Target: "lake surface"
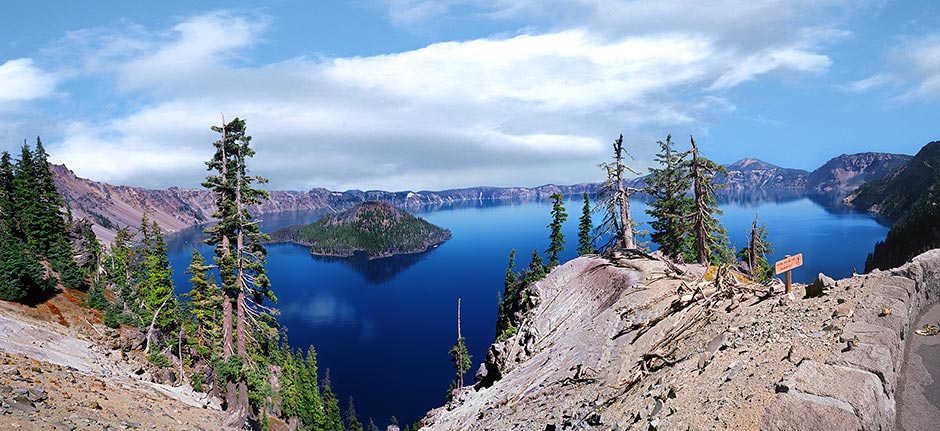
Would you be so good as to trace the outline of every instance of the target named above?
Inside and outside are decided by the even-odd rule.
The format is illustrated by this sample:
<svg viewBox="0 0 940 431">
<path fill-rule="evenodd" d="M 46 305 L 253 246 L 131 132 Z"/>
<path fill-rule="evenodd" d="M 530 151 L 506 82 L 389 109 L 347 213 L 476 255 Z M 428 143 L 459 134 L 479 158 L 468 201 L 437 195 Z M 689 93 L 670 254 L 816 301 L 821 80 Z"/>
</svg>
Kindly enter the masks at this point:
<svg viewBox="0 0 940 431">
<path fill-rule="evenodd" d="M 360 420 L 366 422 L 371 418 L 383 429 L 393 414 L 404 424 L 419 420 L 428 409 L 442 405 L 454 371 L 447 352 L 456 340 L 457 298 L 462 298 L 462 328 L 474 365 L 466 380 L 469 384 L 494 337 L 497 295 L 501 292 L 509 251 L 517 249 L 517 268 L 527 265 L 533 248 L 546 249 L 551 205 L 548 200 L 520 203 L 463 203 L 422 212 L 420 217 L 452 231 L 453 239 L 423 255 L 399 256 L 381 260 L 316 258 L 304 247 L 288 244 L 269 245 L 268 271 L 281 313 L 279 321 L 288 327 L 292 347 L 316 346 L 321 379 L 327 368 L 344 412 L 350 395 L 354 397 Z M 865 257 L 889 229 L 867 215 L 827 209 L 807 198 L 733 199 L 722 204 L 722 220 L 733 242 L 745 246 L 755 211 L 766 226 L 775 251 L 772 260 L 803 252 L 804 266 L 793 271 L 794 281 L 810 282 L 820 271 L 835 278 L 850 276 L 854 268 L 863 270 Z M 212 249 L 202 244 L 201 228 L 193 228 L 167 237 L 178 292 L 189 291 L 185 272 L 194 246 L 211 260 Z M 582 202 L 580 197 L 568 197 L 566 203 L 569 218 L 563 227 L 568 244 L 561 261 L 576 257 L 577 227 Z M 291 224 L 312 222 L 322 213 L 291 213 L 263 215 L 262 228 L 267 231 Z M 648 220 L 643 202 L 633 202 L 633 216 L 642 222 Z"/>
</svg>

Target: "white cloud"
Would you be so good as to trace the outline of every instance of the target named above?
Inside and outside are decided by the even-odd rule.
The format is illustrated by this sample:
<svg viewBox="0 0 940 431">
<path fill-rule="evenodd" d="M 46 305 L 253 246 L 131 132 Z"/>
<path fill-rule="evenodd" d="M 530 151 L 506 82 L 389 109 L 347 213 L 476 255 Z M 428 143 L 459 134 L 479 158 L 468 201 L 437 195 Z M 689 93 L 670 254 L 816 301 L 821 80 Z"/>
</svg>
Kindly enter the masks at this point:
<svg viewBox="0 0 940 431">
<path fill-rule="evenodd" d="M 894 99 L 899 102 L 907 103 L 925 100 L 940 100 L 940 34 L 931 34 L 904 40 L 895 50 L 889 67 L 895 70 L 894 75 L 906 84 L 907 89 Z"/>
<path fill-rule="evenodd" d="M 611 141 L 621 132 L 631 144 L 652 143 L 663 134 L 705 133 L 712 118 L 736 109 L 728 93 L 739 84 L 770 74 L 815 74 L 827 71 L 832 61 L 816 47 L 840 32 L 806 28 L 789 31 L 784 39 L 765 44 L 728 43 L 729 33 L 712 29 L 725 14 L 683 2 L 711 25 L 642 32 L 658 16 L 671 23 L 681 19 L 673 5 L 630 4 L 637 12 L 629 17 L 639 30 L 632 32 L 599 31 L 603 18 L 623 2 L 584 2 L 579 13 L 593 17 L 585 25 L 564 29 L 432 44 L 421 49 L 371 57 L 313 58 L 300 57 L 263 65 L 251 65 L 238 54 L 261 43 L 268 19 L 217 13 L 191 18 L 168 30 L 147 31 L 136 27 L 127 32 L 72 34 L 86 45 L 81 54 L 88 75 L 114 74 L 117 92 L 138 103 L 123 117 L 71 126 L 52 157 L 89 178 L 151 186 L 196 186 L 205 174 L 203 162 L 211 154 L 209 125 L 218 124 L 220 112 L 247 119 L 257 152 L 252 171 L 270 178 L 272 188 L 330 188 L 435 189 L 476 185 L 524 185 L 592 181 L 601 178 L 595 164 L 607 158 Z M 446 13 L 456 3 L 427 1 L 398 2 L 416 20 Z M 505 0 L 479 13 L 509 15 L 525 13 L 530 3 Z M 769 6 L 741 7 L 726 12 L 741 19 L 758 17 Z M 641 161 L 650 159 L 655 147 L 630 148 Z M 803 16 L 792 7 L 780 15 Z"/>
<path fill-rule="evenodd" d="M 852 93 L 863 93 L 875 88 L 881 87 L 889 84 L 895 81 L 895 78 L 887 74 L 879 73 L 863 79 L 849 82 L 838 87 L 841 90 Z"/>
<path fill-rule="evenodd" d="M 49 97 L 54 93 L 57 81 L 54 75 L 46 72 L 33 65 L 33 60 L 29 58 L 20 58 L 9 60 L 0 65 L 0 108 L 4 104 L 27 101 Z"/>
</svg>

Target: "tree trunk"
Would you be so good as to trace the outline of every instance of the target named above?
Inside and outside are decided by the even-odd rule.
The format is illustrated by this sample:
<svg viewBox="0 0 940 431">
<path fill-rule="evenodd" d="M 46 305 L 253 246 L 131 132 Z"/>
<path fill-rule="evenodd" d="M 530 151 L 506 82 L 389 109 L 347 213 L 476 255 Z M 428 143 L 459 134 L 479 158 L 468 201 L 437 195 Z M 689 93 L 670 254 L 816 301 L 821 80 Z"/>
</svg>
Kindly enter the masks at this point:
<svg viewBox="0 0 940 431">
<path fill-rule="evenodd" d="M 164 300 L 161 304 L 156 311 L 148 328 L 145 339 L 146 345 L 145 344 L 144 354 L 148 354 L 151 344 L 152 333 L 154 329 L 156 321 L 159 315 L 163 308 L 171 297 L 173 294 L 169 294 Z"/>
<path fill-rule="evenodd" d="M 759 236 L 757 226 L 757 214 L 755 214 L 755 218 L 752 224 L 751 237 L 749 247 L 749 261 L 751 276 L 754 277 L 758 276 L 756 267 L 757 261 L 757 249 L 759 241 Z"/>
<path fill-rule="evenodd" d="M 698 149 L 693 138 L 690 136 L 692 151 L 691 176 L 693 181 L 693 185 L 695 202 L 695 211 L 693 215 L 693 221 L 696 238 L 696 251 L 699 264 L 708 265 L 708 252 L 707 237 L 708 233 L 706 223 L 706 206 L 705 202 L 706 196 L 703 174 L 698 157 Z"/>
<path fill-rule="evenodd" d="M 619 242 L 621 247 L 627 249 L 631 249 L 635 248 L 633 230 L 628 193 L 624 185 L 624 174 L 625 166 L 623 162 L 623 149 L 622 144 L 623 138 L 621 134 L 614 145 L 615 148 L 616 176 L 615 180 L 617 184 L 617 199 L 620 211 L 619 217 L 621 226 Z"/>
</svg>

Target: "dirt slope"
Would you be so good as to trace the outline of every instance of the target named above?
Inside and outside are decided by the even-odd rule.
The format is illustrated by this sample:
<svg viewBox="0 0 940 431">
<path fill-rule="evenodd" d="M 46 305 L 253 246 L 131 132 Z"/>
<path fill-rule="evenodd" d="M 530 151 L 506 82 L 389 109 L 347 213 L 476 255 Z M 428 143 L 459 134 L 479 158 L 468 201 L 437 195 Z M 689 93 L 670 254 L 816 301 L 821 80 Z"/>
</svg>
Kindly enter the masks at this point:
<svg viewBox="0 0 940 431">
<path fill-rule="evenodd" d="M 0 429 L 55 430 L 111 430 L 134 429 L 183 430 L 218 430 L 222 413 L 204 394 L 194 392 L 188 386 L 174 387 L 145 381 L 134 373 L 141 365 L 124 360 L 120 350 L 107 347 L 100 343 L 105 339 L 118 339 L 117 334 L 102 325 L 94 313 L 77 305 L 78 292 L 69 291 L 33 308 L 14 303 L 0 302 Z"/>
</svg>

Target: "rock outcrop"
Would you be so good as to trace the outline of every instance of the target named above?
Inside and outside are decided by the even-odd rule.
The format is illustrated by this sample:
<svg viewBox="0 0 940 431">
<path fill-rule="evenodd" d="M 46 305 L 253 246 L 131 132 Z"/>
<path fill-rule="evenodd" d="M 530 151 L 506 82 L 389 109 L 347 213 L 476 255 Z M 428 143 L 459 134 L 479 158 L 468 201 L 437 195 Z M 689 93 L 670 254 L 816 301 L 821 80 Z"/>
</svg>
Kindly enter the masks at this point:
<svg viewBox="0 0 940 431">
<path fill-rule="evenodd" d="M 855 154 L 843 154 L 831 159 L 806 177 L 808 193 L 845 195 L 851 192 L 864 183 L 881 178 L 891 173 L 912 158 L 908 155 L 870 152 Z"/>
<path fill-rule="evenodd" d="M 791 294 L 781 293 L 781 288 L 741 287 L 732 295 L 701 288 L 701 279 L 677 278 L 663 262 L 643 259 L 584 257 L 568 262 L 523 292 L 529 302 L 516 335 L 491 346 L 476 386 L 460 389 L 452 402 L 430 412 L 423 422 L 425 430 L 466 430 L 509 429 L 534 431 L 572 429 L 717 429 L 894 429 L 898 381 L 912 321 L 922 307 L 940 296 L 940 250 L 934 250 L 895 270 L 841 279 L 822 297 L 803 297 L 800 286 Z"/>
</svg>

